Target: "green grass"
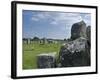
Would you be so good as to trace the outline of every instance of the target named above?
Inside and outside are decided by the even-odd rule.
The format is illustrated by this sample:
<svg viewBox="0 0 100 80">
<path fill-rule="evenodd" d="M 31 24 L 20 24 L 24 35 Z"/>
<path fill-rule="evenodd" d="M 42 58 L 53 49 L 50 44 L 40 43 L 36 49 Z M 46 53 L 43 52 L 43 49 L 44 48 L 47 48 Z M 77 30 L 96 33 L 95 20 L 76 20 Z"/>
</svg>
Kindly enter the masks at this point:
<svg viewBox="0 0 100 80">
<path fill-rule="evenodd" d="M 57 52 L 57 58 L 59 54 L 59 52 L 61 45 L 60 43 L 56 43 L 55 45 L 55 43 L 47 44 L 42 44 L 34 42 L 30 44 L 24 44 L 23 42 L 23 69 L 36 69 L 37 67 L 36 63 L 37 65 L 36 61 L 37 63 L 37 55 L 43 53 L 56 52 Z"/>
</svg>

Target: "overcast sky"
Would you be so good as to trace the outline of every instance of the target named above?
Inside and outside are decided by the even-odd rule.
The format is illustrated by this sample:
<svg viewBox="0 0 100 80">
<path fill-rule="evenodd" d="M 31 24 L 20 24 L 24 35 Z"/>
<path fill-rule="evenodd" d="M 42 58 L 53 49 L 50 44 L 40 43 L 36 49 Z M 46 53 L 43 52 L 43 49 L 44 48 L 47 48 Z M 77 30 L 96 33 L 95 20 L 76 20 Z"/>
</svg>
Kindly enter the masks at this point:
<svg viewBox="0 0 100 80">
<path fill-rule="evenodd" d="M 88 25 L 86 26 L 91 25 L 91 14 L 87 13 L 73 13 L 65 12 L 67 13 L 61 12 L 53 12 L 49 11 L 51 12 L 41 11 L 35 11 L 27 10 L 23 10 L 23 15 L 22 13 L 23 19 L 23 38 L 34 38 L 32 37 L 36 36 L 40 38 L 46 37 L 47 38 L 59 39 L 70 38 L 71 34 L 71 28 L 73 24 L 82 20 Z"/>
</svg>

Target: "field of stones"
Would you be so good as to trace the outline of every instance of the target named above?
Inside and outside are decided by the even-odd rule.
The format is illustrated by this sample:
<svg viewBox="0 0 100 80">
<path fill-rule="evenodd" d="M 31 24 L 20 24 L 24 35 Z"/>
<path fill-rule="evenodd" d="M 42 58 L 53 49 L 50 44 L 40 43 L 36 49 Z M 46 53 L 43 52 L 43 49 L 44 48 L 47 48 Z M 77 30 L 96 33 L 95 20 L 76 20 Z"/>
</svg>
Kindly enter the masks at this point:
<svg viewBox="0 0 100 80">
<path fill-rule="evenodd" d="M 66 40 L 60 40 L 48 39 L 44 38 L 39 40 L 38 38 L 33 39 L 35 40 L 29 39 L 23 39 L 23 69 L 35 69 L 50 68 L 67 67 L 76 67 L 85 66 L 89 66 L 91 65 L 90 56 L 91 50 L 90 52 L 91 48 L 91 38 L 90 40 L 91 33 L 91 29 L 90 31 L 91 26 L 86 26 L 86 23 L 83 21 L 79 21 L 81 22 L 75 23 L 73 24 L 71 28 L 71 35 L 70 39 Z"/>
</svg>

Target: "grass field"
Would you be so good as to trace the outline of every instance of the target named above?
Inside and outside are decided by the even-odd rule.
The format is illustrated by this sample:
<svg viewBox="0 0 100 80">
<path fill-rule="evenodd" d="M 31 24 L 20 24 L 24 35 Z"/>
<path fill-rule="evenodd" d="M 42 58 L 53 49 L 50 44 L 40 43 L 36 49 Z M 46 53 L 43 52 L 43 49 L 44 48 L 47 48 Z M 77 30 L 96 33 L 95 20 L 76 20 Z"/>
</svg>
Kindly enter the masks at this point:
<svg viewBox="0 0 100 80">
<path fill-rule="evenodd" d="M 37 67 L 37 62 L 36 64 L 37 60 L 37 55 L 43 53 L 56 52 L 57 52 L 57 58 L 58 56 L 61 45 L 60 43 L 53 43 L 47 44 L 49 43 L 45 44 L 42 44 L 34 42 L 30 44 L 27 44 L 23 43 L 23 69 L 36 69 Z"/>
</svg>

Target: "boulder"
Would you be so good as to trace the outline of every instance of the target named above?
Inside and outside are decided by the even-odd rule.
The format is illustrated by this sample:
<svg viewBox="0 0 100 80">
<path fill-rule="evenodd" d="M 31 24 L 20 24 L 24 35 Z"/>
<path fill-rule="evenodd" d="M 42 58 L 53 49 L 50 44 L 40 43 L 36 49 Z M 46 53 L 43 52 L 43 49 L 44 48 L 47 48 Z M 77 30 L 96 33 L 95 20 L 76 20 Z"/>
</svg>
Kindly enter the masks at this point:
<svg viewBox="0 0 100 80">
<path fill-rule="evenodd" d="M 53 53 L 47 53 L 39 54 L 37 57 L 37 67 L 40 68 L 54 68 L 56 65 L 56 53 L 55 52 Z"/>
<path fill-rule="evenodd" d="M 82 66 L 89 66 L 90 64 L 90 52 L 89 47 L 87 43 L 87 39 L 83 37 L 81 37 L 77 39 L 69 42 L 67 43 L 65 44 L 67 45 L 63 45 L 60 50 L 59 57 L 60 62 L 59 62 L 61 65 L 61 67 L 73 67 L 77 66 L 75 67 Z"/>
<path fill-rule="evenodd" d="M 71 39 L 74 40 L 80 37 L 86 37 L 86 23 L 84 21 L 80 21 L 80 22 L 73 24 L 71 30 Z"/>
</svg>

